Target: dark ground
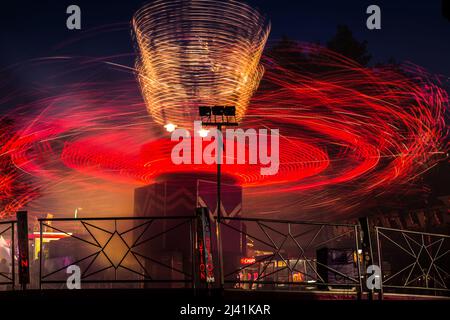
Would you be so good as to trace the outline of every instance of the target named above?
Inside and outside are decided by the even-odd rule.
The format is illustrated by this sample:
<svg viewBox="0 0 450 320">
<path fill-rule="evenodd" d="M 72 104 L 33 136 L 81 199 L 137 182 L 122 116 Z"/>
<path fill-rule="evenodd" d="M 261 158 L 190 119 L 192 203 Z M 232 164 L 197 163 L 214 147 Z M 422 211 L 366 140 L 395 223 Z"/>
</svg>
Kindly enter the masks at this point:
<svg viewBox="0 0 450 320">
<path fill-rule="evenodd" d="M 450 305 L 450 300 L 425 301 L 421 300 L 395 301 L 389 300 L 377 301 L 359 300 L 317 300 L 317 296 L 310 295 L 306 296 L 288 292 L 275 292 L 197 291 L 196 295 L 192 289 L 164 289 L 152 290 L 148 289 L 126 290 L 122 289 L 96 290 L 36 290 L 5 292 L 0 292 L 0 301 L 1 309 L 11 311 L 21 319 L 28 315 L 34 318 L 47 318 L 63 319 L 70 317 L 91 319 L 95 316 L 99 316 L 103 319 L 132 317 L 142 319 L 208 319 L 208 315 L 180 315 L 181 308 L 188 306 L 213 306 L 222 312 L 215 312 L 210 319 L 303 319 L 315 317 L 319 319 L 363 319 L 367 317 L 386 318 L 399 318 L 405 320 L 415 316 L 422 318 L 427 316 L 434 318 L 444 314 Z M 270 305 L 270 315 L 224 315 L 226 304 L 237 305 Z"/>
</svg>

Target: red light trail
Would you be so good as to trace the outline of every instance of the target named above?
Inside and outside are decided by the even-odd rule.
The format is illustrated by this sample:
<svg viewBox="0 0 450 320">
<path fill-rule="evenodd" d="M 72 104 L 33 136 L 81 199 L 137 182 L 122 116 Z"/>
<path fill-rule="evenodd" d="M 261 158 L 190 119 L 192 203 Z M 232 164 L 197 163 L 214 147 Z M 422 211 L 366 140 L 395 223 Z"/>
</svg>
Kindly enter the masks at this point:
<svg viewBox="0 0 450 320">
<path fill-rule="evenodd" d="M 251 209 L 249 215 L 269 207 L 284 214 L 312 211 L 354 212 L 368 206 L 379 197 L 387 194 L 416 192 L 420 190 L 417 179 L 447 155 L 445 114 L 448 110 L 448 95 L 439 85 L 439 79 L 416 66 L 367 68 L 328 50 L 302 43 L 292 53 L 306 55 L 309 59 L 297 61 L 297 68 L 286 68 L 277 55 L 264 56 L 262 61 L 266 69 L 260 88 L 252 99 L 242 123 L 242 128 L 271 128 L 280 130 L 280 163 L 278 175 L 261 176 L 260 165 L 223 165 L 223 173 L 233 177 L 244 187 L 244 201 Z M 1 167 L 0 183 L 1 217 L 6 217 L 24 205 L 33 205 L 40 194 L 62 196 L 72 187 L 81 188 L 87 198 L 95 190 L 114 193 L 151 183 L 161 175 L 180 172 L 215 172 L 215 165 L 173 165 L 169 155 L 175 142 L 170 142 L 170 135 L 147 115 L 136 81 L 127 75 L 113 81 L 105 81 L 105 73 L 119 73 L 101 61 L 81 61 L 74 59 L 58 59 L 49 62 L 65 65 L 65 72 L 54 76 L 53 85 L 39 84 L 28 93 L 29 101 L 13 104 L 18 95 L 12 93 L 1 100 L 0 105 L 17 105 L 1 118 L 13 123 L 0 129 Z M 73 73 L 84 73 L 83 81 L 62 81 Z"/>
</svg>

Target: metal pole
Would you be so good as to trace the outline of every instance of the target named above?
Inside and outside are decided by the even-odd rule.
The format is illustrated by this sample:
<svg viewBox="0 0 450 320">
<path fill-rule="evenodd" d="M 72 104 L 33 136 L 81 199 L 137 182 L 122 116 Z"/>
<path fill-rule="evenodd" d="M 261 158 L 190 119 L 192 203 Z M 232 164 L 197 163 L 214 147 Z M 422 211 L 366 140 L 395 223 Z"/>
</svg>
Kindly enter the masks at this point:
<svg viewBox="0 0 450 320">
<path fill-rule="evenodd" d="M 218 143 L 217 156 L 217 219 L 220 224 L 221 221 L 221 205 L 220 207 L 221 199 L 221 161 L 223 144 L 222 135 L 222 128 L 221 124 L 217 124 L 218 134 L 218 140 L 217 145 Z"/>
<path fill-rule="evenodd" d="M 361 299 L 362 297 L 362 292 L 363 292 L 362 288 L 361 271 L 359 255 L 359 244 L 358 227 L 356 224 L 354 227 L 355 237 L 356 255 L 357 264 L 358 276 L 359 286 L 358 299 Z"/>
<path fill-rule="evenodd" d="M 194 288 L 194 293 L 195 295 L 196 283 L 196 269 L 195 267 L 196 263 L 195 259 L 196 247 L 197 240 L 195 227 L 196 223 L 196 220 L 191 219 L 190 222 L 190 231 L 191 253 L 191 259 L 192 285 L 193 290 Z"/>
<path fill-rule="evenodd" d="M 217 146 L 218 144 L 217 153 L 217 215 L 216 232 L 216 236 L 218 251 L 219 272 L 220 284 L 220 288 L 223 288 L 224 284 L 223 265 L 222 244 L 221 237 L 221 179 L 221 163 L 223 143 L 222 134 L 222 125 L 218 123 L 217 127 L 218 133 L 218 137 Z"/>
<path fill-rule="evenodd" d="M 378 299 L 381 300 L 383 299 L 383 277 L 382 262 L 381 251 L 381 247 L 379 239 L 379 232 L 378 227 L 375 227 L 376 235 L 377 246 L 378 256 L 378 265 L 380 269 L 381 272 L 380 277 L 380 289 L 378 295 Z"/>
<path fill-rule="evenodd" d="M 42 277 L 42 258 L 43 240 L 43 225 L 42 220 L 39 221 L 40 225 L 40 232 L 39 251 L 39 288 L 41 291 L 42 287 L 41 281 Z"/>
<path fill-rule="evenodd" d="M 11 225 L 11 259 L 12 277 L 12 290 L 15 290 L 15 255 L 14 257 L 15 253 L 15 222 L 12 222 Z"/>
</svg>

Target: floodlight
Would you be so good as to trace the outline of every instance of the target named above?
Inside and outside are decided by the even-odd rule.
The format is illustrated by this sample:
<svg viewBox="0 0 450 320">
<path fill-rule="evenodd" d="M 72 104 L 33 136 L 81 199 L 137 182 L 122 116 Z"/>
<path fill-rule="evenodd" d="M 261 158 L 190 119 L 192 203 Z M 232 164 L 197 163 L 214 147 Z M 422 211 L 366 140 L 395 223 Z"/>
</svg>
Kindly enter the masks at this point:
<svg viewBox="0 0 450 320">
<path fill-rule="evenodd" d="M 226 106 L 224 109 L 224 115 L 227 116 L 232 117 L 236 116 L 236 110 L 235 106 Z"/>
<path fill-rule="evenodd" d="M 216 116 L 222 116 L 224 115 L 225 107 L 223 106 L 213 106 L 212 109 L 212 114 Z"/>
</svg>

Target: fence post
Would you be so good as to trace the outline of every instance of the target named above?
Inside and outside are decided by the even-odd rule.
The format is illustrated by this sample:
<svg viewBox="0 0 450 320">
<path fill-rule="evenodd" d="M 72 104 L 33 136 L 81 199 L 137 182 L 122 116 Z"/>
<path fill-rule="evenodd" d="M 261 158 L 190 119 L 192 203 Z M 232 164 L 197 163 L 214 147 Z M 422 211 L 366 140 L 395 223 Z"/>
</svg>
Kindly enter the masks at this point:
<svg viewBox="0 0 450 320">
<path fill-rule="evenodd" d="M 359 255 L 359 241 L 358 226 L 356 225 L 354 225 L 355 241 L 356 253 L 357 267 L 358 275 L 358 279 L 359 287 L 357 295 L 358 300 L 360 300 L 362 297 L 363 292 L 363 288 L 361 276 L 361 269 Z"/>
<path fill-rule="evenodd" d="M 30 279 L 29 268 L 29 259 L 28 236 L 28 226 L 27 211 L 18 211 L 16 214 L 17 225 L 18 239 L 18 245 L 19 253 L 18 251 L 19 261 L 19 282 L 22 286 L 22 290 L 25 290 L 28 283 Z"/>
<path fill-rule="evenodd" d="M 39 289 L 42 289 L 41 278 L 42 280 L 42 259 L 43 241 L 43 225 L 42 220 L 39 220 L 40 228 L 40 232 L 39 251 Z"/>
<path fill-rule="evenodd" d="M 12 290 L 15 290 L 15 221 L 12 221 L 11 224 L 11 257 L 12 281 Z"/>
<path fill-rule="evenodd" d="M 383 274 L 382 263 L 381 250 L 381 246 L 379 238 L 379 231 L 378 227 L 375 227 L 376 237 L 377 244 L 378 260 L 378 265 L 380 269 L 380 287 L 378 295 L 378 299 L 381 300 L 383 299 Z"/>
<path fill-rule="evenodd" d="M 199 284 L 203 279 L 208 289 L 210 286 L 210 282 L 215 281 L 215 267 L 212 252 L 212 246 L 213 246 L 211 234 L 211 226 L 209 216 L 208 208 L 204 207 L 198 207 L 196 213 L 197 211 L 197 224 L 198 222 L 197 234 L 196 236 L 198 240 L 199 252 L 198 251 L 199 259 Z M 217 237 L 215 242 L 219 243 Z M 216 232 L 217 230 L 217 221 L 216 223 Z M 218 272 L 221 272 L 220 267 Z"/>
</svg>

